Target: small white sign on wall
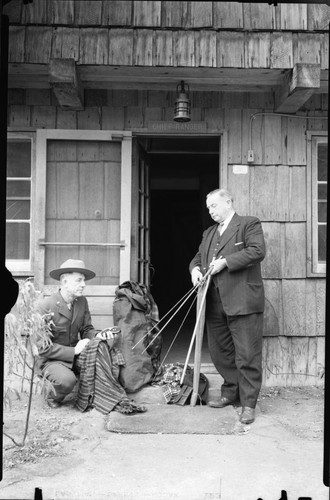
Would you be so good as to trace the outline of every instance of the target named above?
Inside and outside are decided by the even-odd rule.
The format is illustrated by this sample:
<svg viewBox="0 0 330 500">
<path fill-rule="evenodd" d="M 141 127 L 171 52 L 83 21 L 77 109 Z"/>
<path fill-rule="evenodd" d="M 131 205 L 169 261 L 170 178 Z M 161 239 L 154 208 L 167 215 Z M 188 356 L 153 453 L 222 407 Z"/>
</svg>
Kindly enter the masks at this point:
<svg viewBox="0 0 330 500">
<path fill-rule="evenodd" d="M 245 175 L 248 174 L 249 166 L 247 165 L 233 165 L 233 174 L 241 174 Z"/>
</svg>

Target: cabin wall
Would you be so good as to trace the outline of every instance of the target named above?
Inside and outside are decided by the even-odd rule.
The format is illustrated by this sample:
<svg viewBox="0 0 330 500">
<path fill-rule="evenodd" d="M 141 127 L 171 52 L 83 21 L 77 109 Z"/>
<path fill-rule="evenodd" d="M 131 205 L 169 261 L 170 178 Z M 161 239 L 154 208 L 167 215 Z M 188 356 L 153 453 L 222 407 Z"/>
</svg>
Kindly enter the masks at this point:
<svg viewBox="0 0 330 500">
<path fill-rule="evenodd" d="M 38 128 L 65 129 L 122 130 L 148 133 L 152 132 L 152 122 L 172 122 L 177 83 L 183 78 L 196 83 L 190 89 L 192 123 L 207 123 L 205 132 L 223 134 L 224 157 L 221 167 L 221 184 L 227 186 L 234 194 L 236 208 L 239 213 L 255 215 L 261 219 L 267 243 L 267 255 L 262 265 L 266 294 L 263 365 L 265 385 L 302 385 L 323 383 L 325 335 L 325 276 L 310 276 L 308 269 L 310 255 L 308 225 L 310 190 L 306 132 L 312 131 L 327 133 L 329 48 L 328 35 L 330 12 L 328 5 L 310 3 L 300 4 L 280 3 L 276 5 L 235 2 L 72 0 L 36 0 L 26 5 L 20 0 L 12 0 L 2 9 L 10 21 L 8 119 L 9 130 L 34 130 Z M 276 91 L 281 90 L 283 78 L 295 65 L 300 63 L 314 65 L 320 69 L 320 86 L 294 116 L 274 115 Z M 65 109 L 59 106 L 49 79 L 49 59 L 63 60 L 72 59 L 84 89 L 83 110 Z M 122 91 L 123 80 L 116 80 L 117 69 L 131 78 Z M 255 160 L 248 163 L 248 153 L 252 148 Z M 148 90 L 143 88 L 143 79 L 147 75 L 149 83 Z M 220 82 L 223 75 L 227 78 L 225 92 Z M 165 75 L 173 81 L 173 86 L 162 80 Z M 242 75 L 247 75 L 247 85 Z"/>
<path fill-rule="evenodd" d="M 281 4 L 275 5 L 232 2 L 111 1 L 35 0 L 30 4 L 12 0 L 4 9 L 4 14 L 8 15 L 10 23 L 9 62 L 31 64 L 47 64 L 50 58 L 71 58 L 79 65 L 114 65 L 143 67 L 230 68 L 267 68 L 272 69 L 291 68 L 297 63 L 320 64 L 321 70 L 328 69 L 328 30 L 330 15 L 328 6 L 321 4 Z M 262 74 L 255 83 L 262 83 Z M 45 75 L 41 70 L 40 79 Z M 39 85 L 37 77 L 34 85 Z"/>
<path fill-rule="evenodd" d="M 252 136 L 252 145 L 255 157 L 253 164 L 247 164 L 247 153 L 250 146 L 250 116 L 272 109 L 272 94 L 253 94 L 235 95 L 213 92 L 196 92 L 191 95 L 193 120 L 206 122 L 208 130 L 221 133 L 226 130 L 227 142 L 227 161 L 222 171 L 222 179 L 234 195 L 236 208 L 239 213 L 255 215 L 261 219 L 267 244 L 267 255 L 262 265 L 266 294 L 266 304 L 264 337 L 264 384 L 269 385 L 321 384 L 323 380 L 319 376 L 324 366 L 325 318 L 325 278 L 307 277 L 307 167 L 306 130 L 325 131 L 327 126 L 327 95 L 315 95 L 300 112 L 300 118 L 269 115 L 256 115 L 253 121 Z M 8 124 L 10 130 L 21 130 L 41 128 L 88 129 L 99 130 L 114 129 L 148 132 L 149 123 L 155 120 L 172 120 L 174 97 L 173 91 L 117 91 L 93 90 L 85 91 L 86 108 L 82 111 L 66 111 L 56 106 L 50 90 L 32 90 L 17 89 L 9 91 Z M 247 173 L 236 173 L 235 165 L 246 165 Z"/>
<path fill-rule="evenodd" d="M 177 28 L 192 29 L 201 28 L 218 30 L 232 28 L 250 30 L 321 30 L 325 29 L 329 14 L 327 5 L 323 4 L 304 3 L 300 4 L 280 3 L 275 6 L 264 3 L 234 2 L 159 1 L 111 0 L 35 0 L 30 4 L 24 4 L 19 0 L 13 0 L 8 4 L 4 6 L 4 14 L 9 15 L 11 24 L 34 25 L 40 24 L 51 25 L 92 27 L 107 26 L 130 26 L 160 29 L 173 29 Z"/>
</svg>

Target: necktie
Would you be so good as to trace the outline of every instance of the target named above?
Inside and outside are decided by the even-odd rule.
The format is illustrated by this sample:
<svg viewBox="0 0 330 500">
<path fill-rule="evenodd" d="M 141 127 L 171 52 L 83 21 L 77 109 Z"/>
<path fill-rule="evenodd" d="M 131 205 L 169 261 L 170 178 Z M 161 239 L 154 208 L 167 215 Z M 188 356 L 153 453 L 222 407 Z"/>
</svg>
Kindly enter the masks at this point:
<svg viewBox="0 0 330 500">
<path fill-rule="evenodd" d="M 220 236 L 224 230 L 224 222 L 221 222 L 219 225 L 219 227 L 218 229 Z"/>
<path fill-rule="evenodd" d="M 67 303 L 67 306 L 70 311 L 72 308 L 72 302 L 68 302 L 70 303 Z"/>
</svg>

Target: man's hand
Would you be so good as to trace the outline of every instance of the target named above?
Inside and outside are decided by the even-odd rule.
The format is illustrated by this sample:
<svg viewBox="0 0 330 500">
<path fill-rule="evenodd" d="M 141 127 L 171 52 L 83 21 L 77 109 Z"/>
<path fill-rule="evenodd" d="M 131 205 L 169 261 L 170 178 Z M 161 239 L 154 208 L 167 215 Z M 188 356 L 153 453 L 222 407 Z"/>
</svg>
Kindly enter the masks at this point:
<svg viewBox="0 0 330 500">
<path fill-rule="evenodd" d="M 213 260 L 210 266 L 212 268 L 211 273 L 211 275 L 214 275 L 218 273 L 224 269 L 226 266 L 227 268 L 227 262 L 225 258 L 221 257 L 220 258 Z"/>
<path fill-rule="evenodd" d="M 88 339 L 83 339 L 79 341 L 78 342 L 74 349 L 74 351 L 75 355 L 79 355 L 84 349 L 89 342 L 91 340 L 87 338 Z"/>
<path fill-rule="evenodd" d="M 191 273 L 191 277 L 193 285 L 194 286 L 195 286 L 202 281 L 203 277 L 203 276 L 199 268 L 198 267 L 194 267 Z"/>
<path fill-rule="evenodd" d="M 96 338 L 98 338 L 102 340 L 107 340 L 109 346 L 112 347 L 116 342 L 118 338 L 118 334 L 121 332 L 120 328 L 115 326 L 116 327 L 110 327 L 103 330 L 99 332 L 96 336 Z"/>
<path fill-rule="evenodd" d="M 108 340 L 112 339 L 121 332 L 121 329 L 119 327 L 115 326 L 111 327 L 108 327 L 97 333 L 96 338 L 99 338 L 103 340 Z"/>
</svg>

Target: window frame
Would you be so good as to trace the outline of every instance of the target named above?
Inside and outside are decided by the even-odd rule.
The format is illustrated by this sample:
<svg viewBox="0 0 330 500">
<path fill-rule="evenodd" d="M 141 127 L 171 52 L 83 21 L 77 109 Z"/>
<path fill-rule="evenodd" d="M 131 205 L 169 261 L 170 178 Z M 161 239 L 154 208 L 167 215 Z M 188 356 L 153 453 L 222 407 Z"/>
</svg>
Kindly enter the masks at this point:
<svg viewBox="0 0 330 500">
<path fill-rule="evenodd" d="M 317 216 L 318 211 L 317 174 L 317 155 L 315 154 L 318 144 L 328 144 L 328 133 L 325 131 L 307 131 L 307 207 L 307 276 L 310 277 L 326 277 L 326 262 L 321 264 L 318 260 L 318 239 Z"/>
<path fill-rule="evenodd" d="M 31 173 L 29 178 L 25 178 L 30 181 L 30 218 L 23 222 L 29 222 L 30 226 L 29 257 L 29 259 L 6 259 L 5 264 L 8 270 L 15 276 L 30 276 L 32 272 L 34 263 L 34 254 L 33 250 L 35 245 L 34 241 L 35 227 L 34 215 L 35 211 L 35 185 L 36 163 L 36 136 L 35 132 L 16 132 L 7 131 L 7 142 L 18 140 L 29 140 L 31 144 Z M 11 178 L 6 175 L 6 181 Z M 7 223 L 7 217 L 6 219 L 6 225 Z"/>
</svg>

